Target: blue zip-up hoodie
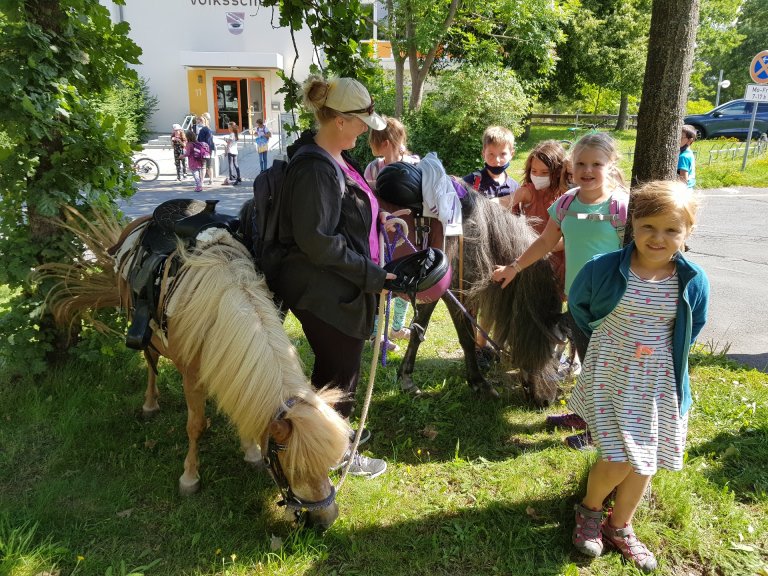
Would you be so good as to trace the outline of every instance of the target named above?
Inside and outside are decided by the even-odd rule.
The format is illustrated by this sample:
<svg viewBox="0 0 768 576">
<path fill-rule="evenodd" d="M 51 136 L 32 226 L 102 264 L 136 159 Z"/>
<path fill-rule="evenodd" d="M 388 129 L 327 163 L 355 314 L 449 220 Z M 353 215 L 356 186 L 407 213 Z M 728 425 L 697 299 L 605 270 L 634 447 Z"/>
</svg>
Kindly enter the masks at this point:
<svg viewBox="0 0 768 576">
<path fill-rule="evenodd" d="M 576 276 L 570 290 L 568 300 L 569 309 L 577 324 L 586 335 L 591 337 L 592 333 L 619 303 L 627 288 L 631 256 L 636 244 L 632 242 L 621 250 L 593 257 Z M 688 370 L 688 358 L 690 347 L 706 322 L 709 293 L 709 283 L 706 275 L 700 267 L 686 259 L 679 251 L 675 256 L 676 268 L 679 281 L 678 304 L 673 334 L 673 359 L 680 414 L 684 415 L 692 404 Z"/>
</svg>

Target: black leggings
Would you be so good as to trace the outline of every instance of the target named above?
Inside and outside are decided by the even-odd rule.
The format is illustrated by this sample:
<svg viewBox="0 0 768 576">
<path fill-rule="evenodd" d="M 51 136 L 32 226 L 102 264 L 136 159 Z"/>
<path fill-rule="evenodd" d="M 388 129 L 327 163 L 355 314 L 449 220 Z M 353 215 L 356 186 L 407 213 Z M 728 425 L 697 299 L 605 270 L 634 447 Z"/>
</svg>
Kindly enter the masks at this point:
<svg viewBox="0 0 768 576">
<path fill-rule="evenodd" d="M 241 176 L 240 169 L 238 162 L 238 154 L 228 154 L 228 163 L 229 179 L 234 181 L 233 170 L 233 166 L 236 172 L 236 177 L 237 181 L 241 180 Z"/>
<path fill-rule="evenodd" d="M 349 417 L 353 412 L 355 404 L 355 394 L 359 380 L 361 359 L 365 340 L 354 338 L 345 334 L 306 310 L 292 309 L 293 313 L 300 322 L 304 333 L 315 356 L 311 380 L 316 389 L 326 386 L 339 389 L 347 393 L 347 398 L 335 405 L 335 409 L 344 417 Z"/>
</svg>

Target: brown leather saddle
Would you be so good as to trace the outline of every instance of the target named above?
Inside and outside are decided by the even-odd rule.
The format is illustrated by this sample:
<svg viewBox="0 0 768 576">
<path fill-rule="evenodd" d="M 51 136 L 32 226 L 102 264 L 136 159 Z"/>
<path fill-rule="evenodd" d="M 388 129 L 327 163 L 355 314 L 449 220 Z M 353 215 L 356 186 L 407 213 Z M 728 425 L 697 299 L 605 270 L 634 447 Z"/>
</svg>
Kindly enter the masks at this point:
<svg viewBox="0 0 768 576">
<path fill-rule="evenodd" d="M 126 347 L 142 350 L 149 346 L 152 336 L 151 319 L 159 325 L 163 324 L 160 309 L 160 299 L 162 278 L 175 276 L 180 263 L 176 250 L 180 242 L 187 249 L 192 248 L 199 233 L 209 228 L 224 228 L 237 237 L 239 217 L 215 213 L 216 200 L 173 199 L 160 204 L 154 211 L 138 242 L 137 251 L 128 275 L 132 306 L 131 313 L 131 324 L 126 335 Z M 163 273 L 167 264 L 171 268 Z"/>
</svg>

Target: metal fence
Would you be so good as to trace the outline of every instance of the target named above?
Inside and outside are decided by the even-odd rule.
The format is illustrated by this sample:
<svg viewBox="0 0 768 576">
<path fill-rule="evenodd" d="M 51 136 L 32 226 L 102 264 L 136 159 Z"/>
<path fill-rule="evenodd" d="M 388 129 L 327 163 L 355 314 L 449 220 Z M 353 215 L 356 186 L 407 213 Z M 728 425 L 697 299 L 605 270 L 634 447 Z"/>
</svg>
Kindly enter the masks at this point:
<svg viewBox="0 0 768 576">
<path fill-rule="evenodd" d="M 743 159 L 746 144 L 745 142 L 731 141 L 716 141 L 712 143 L 706 143 L 706 141 L 699 141 L 693 151 L 694 156 L 698 162 L 702 162 L 705 157 L 707 165 L 720 161 L 728 161 L 739 160 Z M 762 139 L 751 142 L 748 154 L 748 158 L 754 159 L 768 152 L 768 139 Z M 632 162 L 635 152 L 635 147 L 630 147 L 623 154 L 629 162 Z"/>
</svg>

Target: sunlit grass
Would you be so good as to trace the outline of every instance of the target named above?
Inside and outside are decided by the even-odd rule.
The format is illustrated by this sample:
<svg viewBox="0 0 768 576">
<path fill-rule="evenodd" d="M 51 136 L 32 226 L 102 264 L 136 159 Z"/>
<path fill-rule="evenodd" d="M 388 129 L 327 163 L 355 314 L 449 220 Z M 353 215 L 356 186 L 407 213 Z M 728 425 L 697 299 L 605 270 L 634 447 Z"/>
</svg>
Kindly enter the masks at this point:
<svg viewBox="0 0 768 576">
<path fill-rule="evenodd" d="M 768 186 L 768 153 L 764 153 L 759 157 L 749 156 L 745 170 L 741 170 L 743 153 L 730 160 L 716 159 L 709 163 L 709 151 L 721 149 L 725 143 L 731 142 L 738 145 L 734 140 L 717 139 L 697 141 L 693 146 L 697 162 L 696 168 L 697 188 L 704 189 L 733 186 L 764 187 Z M 522 177 L 525 161 L 529 152 L 538 142 L 548 139 L 575 141 L 586 130 L 570 131 L 567 127 L 533 126 L 529 138 L 518 143 L 516 155 L 512 162 L 510 174 L 518 180 Z M 636 130 L 629 130 L 618 132 L 604 128 L 616 141 L 621 157 L 619 165 L 626 182 L 630 181 L 634 158 L 633 154 L 635 146 Z"/>
<path fill-rule="evenodd" d="M 186 449 L 185 408 L 179 376 L 167 361 L 160 364 L 161 414 L 147 423 L 140 416 L 145 373 L 139 356 L 125 349 L 102 361 L 73 362 L 37 381 L 0 382 L 0 506 L 3 574 L 114 575 L 312 575 L 351 574 L 418 575 L 553 574 L 617 576 L 628 570 L 615 553 L 591 562 L 575 553 L 570 544 L 573 505 L 583 491 L 587 472 L 596 454 L 571 451 L 562 444 L 569 431 L 548 431 L 543 424 L 547 414 L 565 409 L 537 410 L 527 405 L 515 380 L 496 370 L 490 374 L 503 396 L 496 402 L 476 397 L 465 383 L 459 345 L 444 306 L 437 307 L 413 375 L 425 394 L 417 400 L 400 392 L 395 376 L 403 351 L 390 355 L 386 368 L 378 366 L 368 426 L 374 432 L 367 453 L 388 459 L 389 471 L 373 481 L 349 478 L 338 495 L 341 517 L 326 534 L 294 530 L 282 518 L 275 490 L 267 476 L 244 465 L 234 431 L 224 418 L 209 407 L 210 427 L 201 443 L 202 491 L 193 497 L 179 498 L 176 487 Z M 649 498 L 641 504 L 635 524 L 637 532 L 660 555 L 660 575 L 753 574 L 768 568 L 768 375 L 733 364 L 721 354 L 699 353 L 692 358 L 695 406 L 691 414 L 686 467 L 679 473 L 658 473 Z M 285 325 L 309 369 L 312 357 L 295 319 L 290 315 Z M 358 399 L 364 398 L 371 349 L 366 347 Z"/>
</svg>

